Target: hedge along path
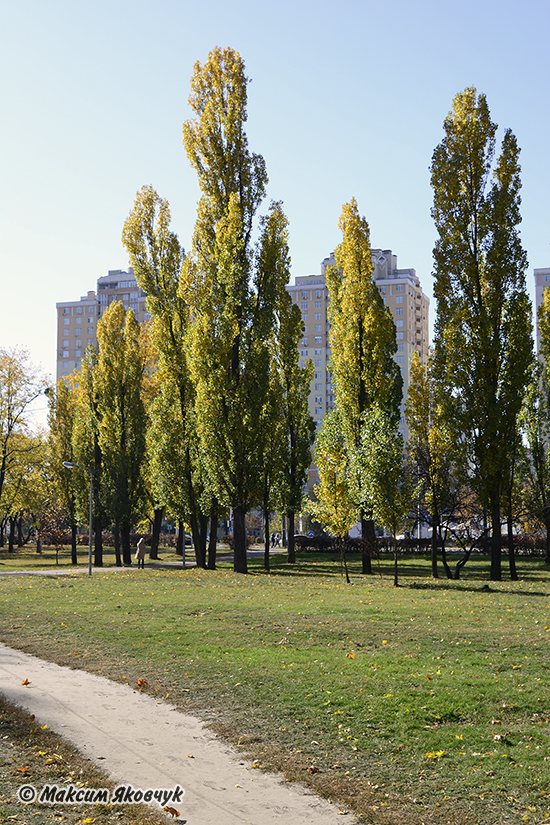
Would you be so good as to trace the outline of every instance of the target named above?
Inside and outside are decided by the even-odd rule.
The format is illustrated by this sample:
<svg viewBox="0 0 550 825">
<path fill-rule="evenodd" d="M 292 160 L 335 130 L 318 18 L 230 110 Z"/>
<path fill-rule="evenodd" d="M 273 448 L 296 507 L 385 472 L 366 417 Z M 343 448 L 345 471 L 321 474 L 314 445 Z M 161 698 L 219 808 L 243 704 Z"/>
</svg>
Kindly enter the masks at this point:
<svg viewBox="0 0 550 825">
<path fill-rule="evenodd" d="M 196 718 L 180 713 L 174 706 L 102 677 L 57 665 L 0 644 L 0 691 L 7 699 L 35 715 L 36 721 L 49 727 L 74 744 L 81 752 L 108 772 L 115 782 L 143 789 L 183 787 L 185 794 L 176 807 L 180 814 L 179 821 L 192 825 L 276 825 L 280 823 L 296 825 L 341 825 L 343 811 L 296 785 L 283 785 L 277 776 L 255 769 L 231 748 L 220 741 Z M 344 819 L 350 825 L 357 820 L 350 815 Z"/>
</svg>

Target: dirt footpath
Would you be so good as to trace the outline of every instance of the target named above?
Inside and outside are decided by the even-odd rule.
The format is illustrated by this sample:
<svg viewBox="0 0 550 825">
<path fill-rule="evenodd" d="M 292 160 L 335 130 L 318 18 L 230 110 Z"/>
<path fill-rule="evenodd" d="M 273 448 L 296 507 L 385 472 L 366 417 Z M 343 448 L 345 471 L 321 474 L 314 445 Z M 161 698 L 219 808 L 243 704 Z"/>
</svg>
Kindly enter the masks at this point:
<svg viewBox="0 0 550 825">
<path fill-rule="evenodd" d="M 122 685 L 86 672 L 56 665 L 0 644 L 0 691 L 9 701 L 20 705 L 34 715 L 40 724 L 45 724 L 71 742 L 84 754 L 110 774 L 115 782 L 143 790 L 156 788 L 169 789 L 180 786 L 184 791 L 176 801 L 167 804 L 180 812 L 179 821 L 192 825 L 277 825 L 282 822 L 291 825 L 351 825 L 356 819 L 350 814 L 343 817 L 336 807 L 296 785 L 281 784 L 281 777 L 255 769 L 229 746 L 221 742 L 196 718 L 180 713 L 175 707 Z"/>
</svg>

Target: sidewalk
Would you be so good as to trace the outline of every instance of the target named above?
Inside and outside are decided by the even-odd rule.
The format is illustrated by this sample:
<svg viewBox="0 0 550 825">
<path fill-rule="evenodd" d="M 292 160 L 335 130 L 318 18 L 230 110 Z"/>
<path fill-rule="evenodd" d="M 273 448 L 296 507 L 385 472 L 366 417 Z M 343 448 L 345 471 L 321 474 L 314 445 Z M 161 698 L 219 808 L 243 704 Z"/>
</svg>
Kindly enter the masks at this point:
<svg viewBox="0 0 550 825">
<path fill-rule="evenodd" d="M 336 807 L 296 785 L 281 784 L 281 777 L 255 769 L 234 750 L 217 739 L 198 719 L 181 713 L 173 706 L 110 680 L 81 671 L 59 666 L 0 644 L 0 692 L 11 702 L 18 704 L 34 715 L 40 724 L 45 724 L 71 742 L 84 754 L 108 772 L 115 781 L 143 789 L 184 787 L 185 794 L 176 807 L 180 812 L 179 822 L 189 825 L 310 825 L 352 825 L 354 817 L 349 815 L 343 819 Z"/>
</svg>

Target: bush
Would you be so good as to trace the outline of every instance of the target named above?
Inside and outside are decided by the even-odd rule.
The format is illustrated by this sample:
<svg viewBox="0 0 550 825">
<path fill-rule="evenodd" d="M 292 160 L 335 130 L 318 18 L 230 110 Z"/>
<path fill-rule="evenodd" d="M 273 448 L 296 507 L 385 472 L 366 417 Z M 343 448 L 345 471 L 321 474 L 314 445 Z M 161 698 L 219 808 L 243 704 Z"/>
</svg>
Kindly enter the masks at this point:
<svg viewBox="0 0 550 825">
<path fill-rule="evenodd" d="M 231 534 L 227 534 L 220 537 L 220 543 L 228 545 L 231 550 L 235 549 L 234 548 L 234 536 Z M 250 547 L 256 543 L 256 537 L 253 535 L 247 535 L 247 547 Z"/>
</svg>

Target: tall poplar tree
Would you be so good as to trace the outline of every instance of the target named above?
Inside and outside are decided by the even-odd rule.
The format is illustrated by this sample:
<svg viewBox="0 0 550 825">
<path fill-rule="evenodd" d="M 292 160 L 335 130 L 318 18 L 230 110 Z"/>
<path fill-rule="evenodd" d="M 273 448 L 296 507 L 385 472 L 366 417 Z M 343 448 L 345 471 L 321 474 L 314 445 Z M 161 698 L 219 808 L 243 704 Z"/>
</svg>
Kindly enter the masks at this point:
<svg viewBox="0 0 550 825">
<path fill-rule="evenodd" d="M 146 419 L 142 395 L 142 387 L 144 368 L 140 350 L 140 327 L 131 309 L 126 311 L 122 303 L 117 301 L 111 303 L 98 323 L 97 331 L 99 348 L 99 361 L 96 369 L 95 380 L 98 390 L 99 430 L 98 437 L 103 463 L 102 481 L 110 515 L 115 525 L 115 533 L 121 534 L 123 563 L 131 565 L 130 533 L 132 525 L 142 508 L 144 497 L 145 427 Z"/>
<path fill-rule="evenodd" d="M 249 151 L 245 130 L 248 81 L 242 59 L 236 50 L 217 48 L 210 53 L 204 66 L 197 62 L 192 79 L 189 103 L 196 117 L 184 124 L 184 144 L 190 161 L 197 173 L 201 194 L 191 253 L 184 264 L 180 281 L 180 294 L 191 294 L 193 306 L 192 346 L 190 350 L 192 375 L 197 394 L 198 424 L 205 463 L 221 503 L 232 507 L 234 524 L 234 567 L 236 572 L 247 572 L 245 515 L 250 506 L 259 501 L 263 449 L 260 424 L 262 405 L 269 390 L 269 345 L 275 320 L 278 280 L 285 268 L 264 251 L 268 246 L 277 247 L 276 236 L 287 228 L 280 204 L 273 204 L 263 224 L 257 254 L 251 241 L 255 215 L 265 195 L 267 176 L 263 157 Z"/>
<path fill-rule="evenodd" d="M 211 508 L 204 501 L 205 484 L 204 473 L 197 455 L 197 434 L 195 418 L 196 391 L 190 375 L 188 359 L 188 338 L 192 311 L 190 290 L 179 288 L 185 254 L 176 234 L 170 228 L 170 209 L 167 200 L 161 198 L 151 186 L 144 186 L 137 194 L 133 208 L 125 223 L 122 237 L 139 285 L 146 294 L 147 307 L 152 317 L 151 337 L 159 353 L 160 392 L 150 408 L 151 424 L 147 438 L 152 474 L 151 482 L 158 504 L 168 507 L 173 514 L 190 524 L 198 566 L 205 567 L 206 530 L 201 530 L 201 524 Z M 216 532 L 216 524 L 211 529 Z"/>
<path fill-rule="evenodd" d="M 48 446 L 50 470 L 57 499 L 63 504 L 71 530 L 71 558 L 73 566 L 77 564 L 77 552 L 76 533 L 78 524 L 77 519 L 77 498 L 75 480 L 73 472 L 63 467 L 63 461 L 76 461 L 73 453 L 72 438 L 76 408 L 75 404 L 76 400 L 74 391 L 66 385 L 65 381 L 61 379 L 55 388 L 48 389 L 48 421 L 49 427 Z"/>
<path fill-rule="evenodd" d="M 362 424 L 365 416 L 374 403 L 386 411 L 393 425 L 399 421 L 402 396 L 402 378 L 400 369 L 393 357 L 397 351 L 395 324 L 392 317 L 372 279 L 373 267 L 368 223 L 359 213 L 355 198 L 344 204 L 339 222 L 343 237 L 335 252 L 336 265 L 328 267 L 326 272 L 329 300 L 328 318 L 330 325 L 329 337 L 331 352 L 329 367 L 333 376 L 335 401 L 339 414 L 345 443 L 353 473 L 354 459 L 360 445 Z M 374 540 L 374 527 L 371 514 L 363 511 L 361 515 L 363 537 L 372 544 Z M 363 572 L 371 573 L 370 554 L 363 552 Z M 360 483 L 354 487 L 360 490 Z"/>
<path fill-rule="evenodd" d="M 505 480 L 510 477 L 511 450 L 508 435 L 514 431 L 529 373 L 532 351 L 530 303 L 526 293 L 524 273 L 528 262 L 519 237 L 520 176 L 519 151 L 516 140 L 510 129 L 505 132 L 499 157 L 495 159 L 497 125 L 491 119 L 485 96 L 471 87 L 455 96 L 452 109 L 444 123 L 445 138 L 434 151 L 431 168 L 431 181 L 434 192 L 432 215 L 439 236 L 434 249 L 434 293 L 437 303 L 435 330 L 435 370 L 445 392 L 448 416 L 457 437 L 464 440 L 472 484 L 491 519 L 492 533 L 491 580 L 501 580 L 501 504 Z"/>
</svg>

